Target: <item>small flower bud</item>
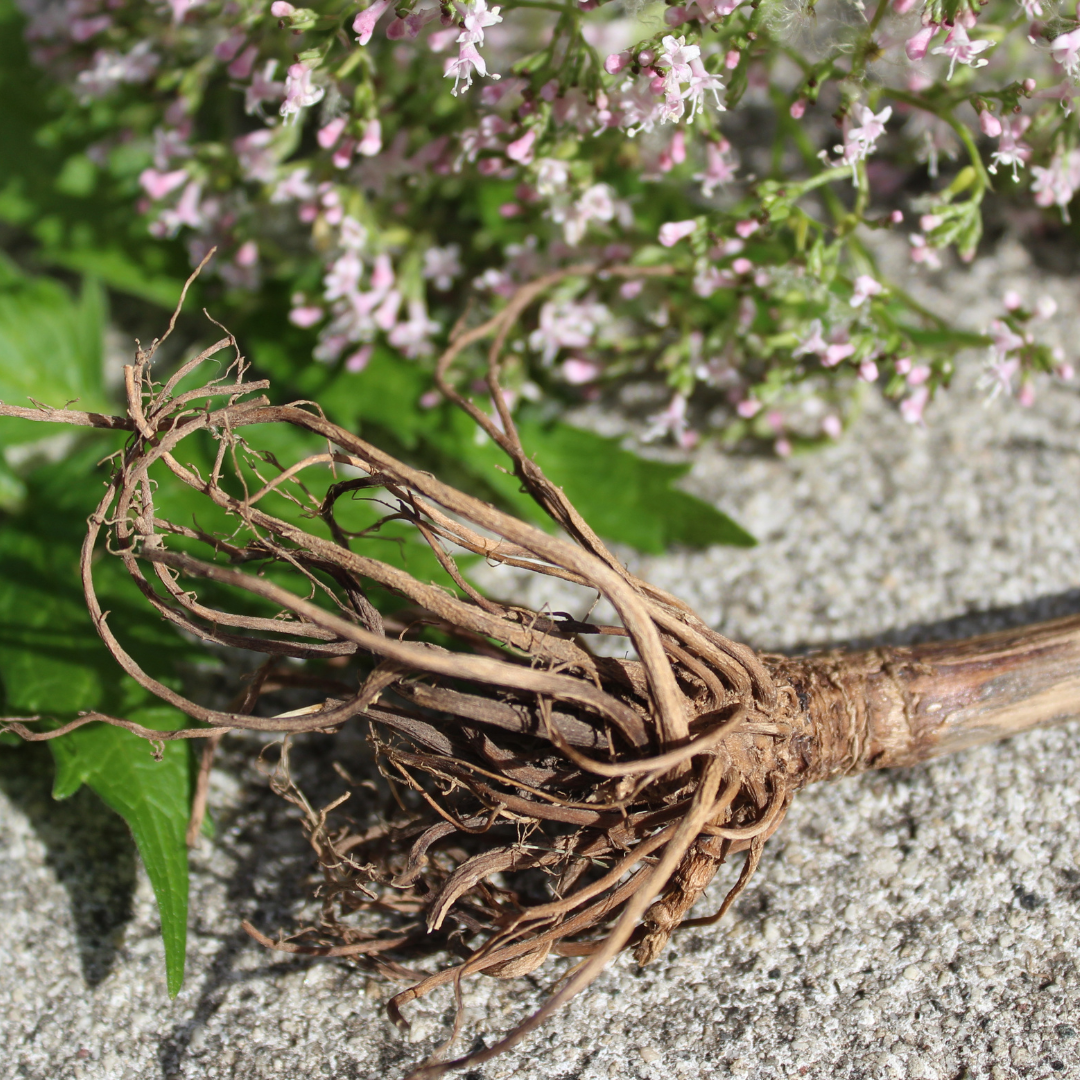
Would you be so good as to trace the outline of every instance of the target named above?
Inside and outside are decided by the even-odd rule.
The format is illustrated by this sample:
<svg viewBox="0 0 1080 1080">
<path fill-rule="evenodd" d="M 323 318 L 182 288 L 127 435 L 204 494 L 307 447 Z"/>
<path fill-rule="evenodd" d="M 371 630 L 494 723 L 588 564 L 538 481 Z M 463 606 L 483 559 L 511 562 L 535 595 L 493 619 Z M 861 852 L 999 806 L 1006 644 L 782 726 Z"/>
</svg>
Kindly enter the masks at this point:
<svg viewBox="0 0 1080 1080">
<path fill-rule="evenodd" d="M 668 222 L 661 225 L 658 237 L 660 245 L 671 248 L 681 240 L 691 235 L 697 228 L 696 220 L 691 219 L 678 222 Z"/>
<path fill-rule="evenodd" d="M 604 63 L 604 70 L 611 75 L 619 75 L 630 63 L 632 58 L 628 50 L 620 53 L 608 55 Z"/>
</svg>

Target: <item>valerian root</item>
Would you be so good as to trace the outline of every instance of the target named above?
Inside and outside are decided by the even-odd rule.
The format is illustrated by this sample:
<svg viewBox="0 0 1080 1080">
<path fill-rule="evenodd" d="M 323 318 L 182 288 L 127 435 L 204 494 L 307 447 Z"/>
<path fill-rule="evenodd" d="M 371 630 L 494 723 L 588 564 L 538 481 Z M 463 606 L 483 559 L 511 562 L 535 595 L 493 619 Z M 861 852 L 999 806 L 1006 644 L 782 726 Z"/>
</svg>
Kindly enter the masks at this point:
<svg viewBox="0 0 1080 1080">
<path fill-rule="evenodd" d="M 228 333 L 161 384 L 151 376 L 156 342 L 126 369 L 126 417 L 0 406 L 0 413 L 132 432 L 88 528 L 80 564 L 87 605 L 98 633 L 125 673 L 203 725 L 176 732 L 151 731 L 119 718 L 90 713 L 53 732 L 35 732 L 32 719 L 7 719 L 3 727 L 31 740 L 53 738 L 82 723 L 103 720 L 152 739 L 207 738 L 191 836 L 197 833 L 214 745 L 225 730 L 277 731 L 285 736 L 275 789 L 301 807 L 324 875 L 322 924 L 290 941 L 274 941 L 245 923 L 255 940 L 284 951 L 359 958 L 396 977 L 415 974 L 403 963 L 427 942 L 461 951 L 460 962 L 421 978 L 390 1001 L 391 1014 L 432 989 L 476 973 L 515 978 L 556 955 L 582 959 L 541 1009 L 494 1046 L 452 1061 L 431 1060 L 412 1074 L 424 1078 L 490 1058 L 512 1046 L 587 985 L 626 947 L 642 965 L 656 958 L 677 928 L 715 923 L 747 885 L 796 791 L 810 783 L 919 761 L 1080 713 L 1080 617 L 962 642 L 790 658 L 760 654 L 713 631 L 681 601 L 631 574 L 527 455 L 499 387 L 501 351 L 514 320 L 560 277 L 593 273 L 596 267 L 576 267 L 526 286 L 493 320 L 458 334 L 437 367 L 437 383 L 503 449 L 523 486 L 559 528 L 549 533 L 409 466 L 328 420 L 312 404 L 270 405 Z M 101 549 L 120 559 L 148 603 L 178 629 L 219 646 L 259 651 L 269 658 L 228 710 L 207 708 L 154 679 L 126 651 L 96 596 L 92 567 Z M 299 732 L 327 731 L 363 719 L 379 768 L 398 799 L 396 814 L 361 833 L 328 824 L 331 807 L 316 811 L 288 777 L 288 739 Z M 582 623 L 482 596 L 457 568 L 461 552 L 587 586 L 612 604 L 621 622 L 616 627 Z M 360 490 L 389 506 L 382 523 L 406 523 L 427 543 L 454 588 L 424 582 L 385 558 L 378 526 L 351 533 L 339 522 L 339 503 Z M 285 657 L 335 662 L 331 691 L 319 704 L 275 716 L 258 715 L 259 696 L 289 681 L 274 668 Z M 216 531 L 163 517 L 154 501 L 164 472 L 197 493 L 231 524 Z M 244 431 L 257 425 L 283 425 L 319 436 L 327 448 L 286 466 L 248 443 Z M 492 338 L 487 378 L 497 414 L 489 415 L 457 390 L 450 365 L 462 349 Z M 687 918 L 721 866 L 744 851 L 742 870 L 713 916 Z M 235 354 L 224 376 L 181 392 L 199 368 L 227 347 Z M 343 466 L 352 474 L 316 497 L 303 478 Z M 607 657 L 593 643 L 614 636 L 633 649 L 633 660 Z M 270 514 L 270 496 L 288 498 L 303 514 Z M 397 604 L 376 607 L 372 593 Z"/>
</svg>

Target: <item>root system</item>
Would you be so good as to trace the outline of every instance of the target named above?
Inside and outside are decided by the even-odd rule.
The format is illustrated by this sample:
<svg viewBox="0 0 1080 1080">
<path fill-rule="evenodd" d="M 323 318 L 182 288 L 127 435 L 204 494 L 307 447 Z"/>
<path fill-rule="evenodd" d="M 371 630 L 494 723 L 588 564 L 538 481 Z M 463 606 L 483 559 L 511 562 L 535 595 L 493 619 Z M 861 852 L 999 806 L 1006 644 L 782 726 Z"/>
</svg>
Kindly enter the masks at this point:
<svg viewBox="0 0 1080 1080">
<path fill-rule="evenodd" d="M 812 782 L 919 760 L 1080 712 L 1080 619 L 962 643 L 797 658 L 761 655 L 707 627 L 683 602 L 630 574 L 522 447 L 499 384 L 502 349 L 517 317 L 560 277 L 595 270 L 577 267 L 524 288 L 493 320 L 459 332 L 438 365 L 437 383 L 504 451 L 516 477 L 559 528 L 546 532 L 399 461 L 326 419 L 312 403 L 271 405 L 227 334 L 161 384 L 151 372 L 156 342 L 126 370 L 127 417 L 4 407 L 0 413 L 131 431 L 87 532 L 80 565 L 87 603 L 100 636 L 125 672 L 201 725 L 180 732 L 149 731 L 120 718 L 89 713 L 56 732 L 37 732 L 26 718 L 5 723 L 27 739 L 50 738 L 85 722 L 106 721 L 151 738 L 208 738 L 192 827 L 201 816 L 213 746 L 228 729 L 283 732 L 279 790 L 302 807 L 324 875 L 322 924 L 299 938 L 277 942 L 248 927 L 263 944 L 288 951 L 361 958 L 400 977 L 419 946 L 450 948 L 460 959 L 396 995 L 389 1007 L 397 1020 L 414 998 L 475 973 L 511 978 L 534 970 L 551 955 L 581 958 L 541 1009 L 492 1048 L 452 1061 L 430 1060 L 412 1075 L 426 1077 L 490 1058 L 517 1042 L 592 980 L 626 947 L 642 965 L 657 957 L 678 927 L 716 922 L 745 888 L 797 790 Z M 160 617 L 199 639 L 268 656 L 231 711 L 207 708 L 153 679 L 130 656 L 95 595 L 93 564 L 103 551 L 119 559 Z M 288 781 L 288 739 L 300 732 L 329 731 L 362 720 L 381 772 L 398 801 L 396 813 L 362 831 L 336 825 Z M 483 596 L 457 565 L 462 553 L 586 586 L 611 603 L 619 625 L 597 625 Z M 341 688 L 310 708 L 272 717 L 256 715 L 256 705 L 283 657 L 334 660 Z M 427 583 L 386 559 L 379 529 L 405 522 L 424 540 L 456 588 Z M 162 469 L 226 515 L 231 529 L 203 531 L 195 521 L 170 520 L 154 505 Z M 255 425 L 286 425 L 325 439 L 325 449 L 285 465 L 245 437 Z M 488 339 L 491 416 L 458 391 L 452 364 L 462 350 Z M 742 867 L 715 915 L 687 918 L 720 867 L 743 851 Z M 380 526 L 349 532 L 338 512 L 358 492 L 387 506 Z M 234 351 L 227 373 L 194 389 L 179 389 L 225 348 Z M 212 466 L 201 471 L 185 453 L 186 440 L 213 444 Z M 328 468 L 341 476 L 318 498 L 304 478 Z M 299 519 L 268 512 L 272 494 L 302 509 Z M 596 643 L 618 637 L 628 658 L 612 658 Z"/>
</svg>

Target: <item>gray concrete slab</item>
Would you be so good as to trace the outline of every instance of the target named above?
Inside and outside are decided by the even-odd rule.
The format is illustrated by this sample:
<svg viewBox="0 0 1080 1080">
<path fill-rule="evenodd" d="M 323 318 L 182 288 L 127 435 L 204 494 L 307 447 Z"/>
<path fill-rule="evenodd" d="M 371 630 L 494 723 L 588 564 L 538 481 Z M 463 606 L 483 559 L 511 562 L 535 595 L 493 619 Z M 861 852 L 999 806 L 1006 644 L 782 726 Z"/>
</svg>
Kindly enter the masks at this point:
<svg viewBox="0 0 1080 1080">
<path fill-rule="evenodd" d="M 930 1078 L 1080 1076 L 1080 722 L 914 769 L 851 779 L 802 794 L 767 852 L 760 873 L 725 925 L 687 932 L 648 970 L 623 961 L 518 1050 L 470 1075 L 488 1080 L 598 1080 L 602 1078 Z M 122 831 L 105 829 L 89 795 L 52 817 L 41 757 L 5 758 L 0 773 L 0 1076 L 23 1080 L 112 1080 L 396 1077 L 437 1043 L 453 1013 L 449 991 L 410 1006 L 411 1042 L 384 1018 L 385 985 L 338 962 L 285 959 L 254 946 L 237 927 L 243 915 L 272 931 L 300 913 L 310 864 L 291 811 L 266 794 L 238 745 L 215 775 L 212 799 L 223 833 L 195 855 L 188 979 L 178 999 L 167 1000 L 153 898 Z M 989 406 L 968 375 L 931 414 L 928 428 L 911 430 L 874 398 L 848 439 L 818 454 L 786 461 L 701 452 L 690 486 L 729 511 L 761 538 L 761 546 L 632 560 L 639 571 L 688 600 L 726 633 L 770 649 L 845 640 L 905 640 L 996 628 L 1080 609 L 1080 397 L 1075 386 L 1042 390 L 1032 408 Z M 1013 284 L 1058 294 L 1063 338 L 1077 343 L 1075 282 L 1041 281 L 1018 249 L 1009 248 L 992 269 L 938 283 L 936 302 L 961 305 L 976 325 L 991 294 Z M 495 1037 L 534 1008 L 567 962 L 558 961 L 523 979 L 468 984 L 465 1046 Z M 547 597 L 559 607 L 581 598 Z"/>
</svg>

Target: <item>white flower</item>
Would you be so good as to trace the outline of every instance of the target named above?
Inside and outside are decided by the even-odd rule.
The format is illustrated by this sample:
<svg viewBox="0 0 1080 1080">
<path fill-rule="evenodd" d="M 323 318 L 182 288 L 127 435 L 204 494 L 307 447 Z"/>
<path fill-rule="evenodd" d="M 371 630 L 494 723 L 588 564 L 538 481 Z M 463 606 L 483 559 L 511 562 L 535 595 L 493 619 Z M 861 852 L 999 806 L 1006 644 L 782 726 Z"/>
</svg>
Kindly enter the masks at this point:
<svg viewBox="0 0 1080 1080">
<path fill-rule="evenodd" d="M 1031 189 L 1035 194 L 1035 201 L 1039 206 L 1047 207 L 1055 204 L 1061 209 L 1066 221 L 1068 221 L 1067 208 L 1080 185 L 1080 150 L 1073 150 L 1066 153 L 1057 153 L 1046 168 L 1037 166 L 1032 168 L 1033 181 Z"/>
<path fill-rule="evenodd" d="M 431 247 L 424 252 L 424 265 L 422 273 L 424 278 L 433 281 L 435 288 L 441 291 L 449 290 L 454 279 L 462 273 L 460 261 L 460 247 L 456 244 L 451 244 L 445 247 Z"/>
<path fill-rule="evenodd" d="M 1050 49 L 1053 60 L 1064 68 L 1069 75 L 1076 76 L 1080 70 L 1080 27 L 1065 34 L 1060 35 L 1050 42 Z"/>
<path fill-rule="evenodd" d="M 976 68 L 984 66 L 989 62 L 985 59 L 979 58 L 979 54 L 991 46 L 992 42 L 988 40 L 971 41 L 964 26 L 957 22 L 950 30 L 943 44 L 931 50 L 933 54 L 949 56 L 950 64 L 947 79 L 951 79 L 957 62 Z"/>
<path fill-rule="evenodd" d="M 881 294 L 884 290 L 884 286 L 871 276 L 866 274 L 861 274 L 856 277 L 854 284 L 854 290 L 849 302 L 852 307 L 860 306 L 873 296 Z"/>
<path fill-rule="evenodd" d="M 589 345 L 600 328 L 611 322 L 611 315 L 606 306 L 595 302 L 566 300 L 546 302 L 541 309 L 538 328 L 529 335 L 529 347 L 535 351 L 541 351 L 541 362 L 549 366 L 561 348 L 581 349 Z"/>
<path fill-rule="evenodd" d="M 288 68 L 284 91 L 285 99 L 280 108 L 280 113 L 284 118 L 298 113 L 301 109 L 314 104 L 321 100 L 325 93 L 325 89 L 314 85 L 312 81 L 312 70 L 307 64 L 298 62 Z"/>
<path fill-rule="evenodd" d="M 568 185 L 570 170 L 567 162 L 550 158 L 542 158 L 535 161 L 536 173 L 535 184 L 537 192 L 544 197 L 550 198 L 564 192 Z"/>
<path fill-rule="evenodd" d="M 465 0 L 455 4 L 462 18 L 462 31 L 456 40 L 460 44 L 468 43 L 479 45 L 484 43 L 485 29 L 502 21 L 499 5 L 488 10 L 486 0 Z"/>
<path fill-rule="evenodd" d="M 698 111 L 704 111 L 704 98 L 707 93 L 712 93 L 715 107 L 720 111 L 725 111 L 725 107 L 720 99 L 719 93 L 724 87 L 719 76 L 708 73 L 700 59 L 695 59 L 690 62 L 691 76 L 689 82 L 689 86 L 683 94 L 683 99 L 690 102 L 690 113 L 687 119 L 687 123 L 692 123 Z"/>
</svg>

